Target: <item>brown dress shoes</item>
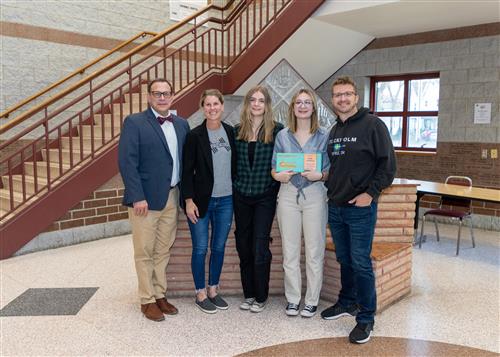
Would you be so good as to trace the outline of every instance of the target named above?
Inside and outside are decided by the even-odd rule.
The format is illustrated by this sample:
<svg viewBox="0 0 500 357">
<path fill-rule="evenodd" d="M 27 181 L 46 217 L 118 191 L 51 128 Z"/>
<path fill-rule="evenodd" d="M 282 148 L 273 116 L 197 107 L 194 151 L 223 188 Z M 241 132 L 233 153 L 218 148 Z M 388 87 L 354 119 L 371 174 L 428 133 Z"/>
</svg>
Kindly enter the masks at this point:
<svg viewBox="0 0 500 357">
<path fill-rule="evenodd" d="M 161 321 L 165 319 L 165 318 L 162 312 L 156 303 L 147 303 L 149 304 L 145 304 L 141 305 L 141 310 L 145 317 L 151 320 L 156 321 Z"/>
<path fill-rule="evenodd" d="M 163 298 L 159 299 L 156 299 L 156 303 L 159 308 L 161 311 L 163 313 L 167 315 L 175 315 L 178 313 L 178 309 L 173 305 L 168 302 L 167 299 Z"/>
</svg>

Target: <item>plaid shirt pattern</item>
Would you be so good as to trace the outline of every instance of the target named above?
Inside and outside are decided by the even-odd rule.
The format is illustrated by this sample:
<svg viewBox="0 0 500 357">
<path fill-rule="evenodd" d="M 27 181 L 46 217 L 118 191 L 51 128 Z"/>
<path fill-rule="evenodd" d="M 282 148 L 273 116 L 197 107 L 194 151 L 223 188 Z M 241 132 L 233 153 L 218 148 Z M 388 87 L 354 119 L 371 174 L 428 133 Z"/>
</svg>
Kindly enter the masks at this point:
<svg viewBox="0 0 500 357">
<path fill-rule="evenodd" d="M 274 140 L 277 134 L 284 126 L 277 122 L 273 134 L 273 142 L 266 144 L 260 141 L 256 142 L 253 166 L 250 166 L 248 155 L 248 142 L 236 139 L 237 164 L 236 174 L 236 178 L 233 182 L 234 188 L 240 193 L 245 196 L 254 196 L 262 193 L 269 189 L 274 181 L 271 175 L 271 167 L 274 145 Z M 239 130 L 239 124 L 234 128 L 235 134 L 235 138 L 237 138 Z"/>
</svg>

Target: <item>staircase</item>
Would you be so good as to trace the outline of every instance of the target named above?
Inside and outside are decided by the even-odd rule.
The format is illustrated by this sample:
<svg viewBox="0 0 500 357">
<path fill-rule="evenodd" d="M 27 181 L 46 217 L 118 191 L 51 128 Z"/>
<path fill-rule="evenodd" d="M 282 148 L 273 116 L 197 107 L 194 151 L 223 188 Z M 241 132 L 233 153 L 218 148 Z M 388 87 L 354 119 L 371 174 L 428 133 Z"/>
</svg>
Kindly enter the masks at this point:
<svg viewBox="0 0 500 357">
<path fill-rule="evenodd" d="M 324 0 L 250 0 L 237 2 L 233 0 L 224 8 L 211 5 L 159 34 L 97 71 L 38 105 L 34 105 L 0 128 L 2 136 L 0 170 L 1 178 L 0 199 L 0 259 L 9 257 L 85 197 L 118 173 L 117 160 L 117 143 L 124 118 L 130 113 L 142 111 L 147 108 L 147 82 L 153 78 L 166 77 L 172 82 L 176 95 L 173 105 L 181 116 L 187 117 L 198 109 L 198 97 L 205 88 L 218 88 L 225 94 L 230 94 L 322 4 Z"/>
</svg>

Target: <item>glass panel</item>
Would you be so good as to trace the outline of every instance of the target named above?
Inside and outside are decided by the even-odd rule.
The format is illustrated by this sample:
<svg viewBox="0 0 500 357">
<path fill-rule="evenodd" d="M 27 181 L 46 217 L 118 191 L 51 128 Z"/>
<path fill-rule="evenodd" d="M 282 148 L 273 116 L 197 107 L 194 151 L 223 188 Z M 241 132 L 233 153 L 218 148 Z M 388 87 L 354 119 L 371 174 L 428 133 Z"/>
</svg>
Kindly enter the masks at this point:
<svg viewBox="0 0 500 357">
<path fill-rule="evenodd" d="M 410 81 L 409 94 L 410 98 L 409 107 L 409 111 L 438 111 L 439 93 L 439 78 L 434 78 L 432 79 L 426 79 L 412 80 Z"/>
<path fill-rule="evenodd" d="M 435 115 L 431 117 L 409 117 L 408 134 L 408 147 L 417 148 L 436 148 L 437 144 L 438 119 Z"/>
<path fill-rule="evenodd" d="M 384 82 L 376 82 L 375 89 L 375 102 L 376 104 L 375 111 L 379 112 L 388 111 L 403 111 L 404 89 L 404 81 L 386 81 Z"/>
<path fill-rule="evenodd" d="M 382 120 L 386 125 L 389 131 L 394 147 L 401 147 L 402 145 L 402 117 L 381 117 Z"/>
</svg>

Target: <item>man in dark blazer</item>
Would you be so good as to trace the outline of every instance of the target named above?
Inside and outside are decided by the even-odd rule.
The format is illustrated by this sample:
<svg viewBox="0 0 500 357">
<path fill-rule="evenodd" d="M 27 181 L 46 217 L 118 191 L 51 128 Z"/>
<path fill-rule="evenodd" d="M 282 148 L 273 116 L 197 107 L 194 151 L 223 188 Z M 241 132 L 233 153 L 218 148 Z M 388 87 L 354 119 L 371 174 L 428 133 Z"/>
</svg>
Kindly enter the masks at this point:
<svg viewBox="0 0 500 357">
<path fill-rule="evenodd" d="M 149 107 L 145 112 L 129 115 L 124 122 L 119 144 L 119 168 L 125 187 L 123 204 L 129 207 L 129 217 L 132 228 L 135 264 L 138 278 L 138 287 L 142 313 L 149 319 L 156 321 L 164 320 L 164 314 L 174 315 L 179 311 L 165 299 L 167 285 L 166 276 L 166 269 L 170 256 L 170 249 L 174 242 L 176 234 L 180 191 L 179 186 L 182 167 L 182 150 L 189 127 L 186 120 L 170 113 L 169 109 L 173 100 L 173 89 L 166 79 L 155 79 L 148 84 L 148 99 Z"/>
</svg>

